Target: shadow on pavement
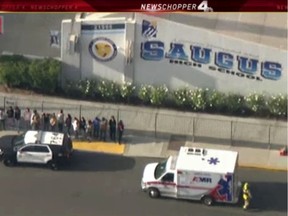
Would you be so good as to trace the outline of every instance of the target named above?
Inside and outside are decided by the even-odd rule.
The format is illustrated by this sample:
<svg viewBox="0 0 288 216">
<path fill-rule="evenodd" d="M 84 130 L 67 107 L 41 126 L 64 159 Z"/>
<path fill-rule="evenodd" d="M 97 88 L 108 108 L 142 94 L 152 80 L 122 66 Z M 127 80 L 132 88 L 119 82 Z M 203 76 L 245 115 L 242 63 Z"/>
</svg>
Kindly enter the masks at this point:
<svg viewBox="0 0 288 216">
<path fill-rule="evenodd" d="M 193 134 L 186 134 L 186 135 L 174 133 L 170 133 L 155 131 L 150 131 L 136 130 L 128 129 L 124 131 L 123 140 L 124 143 L 135 145 L 139 144 L 143 144 L 167 142 L 170 143 L 175 141 L 184 143 L 188 141 L 190 142 L 203 143 L 217 144 L 226 145 L 231 145 L 241 147 L 245 147 L 249 146 L 251 148 L 255 148 L 268 149 L 268 147 L 274 150 L 279 148 L 279 145 L 264 143 L 253 141 L 243 141 L 234 139 L 231 144 L 231 139 L 218 138 L 214 137 L 196 136 L 191 135 Z"/>
<path fill-rule="evenodd" d="M 2 149 L 6 149 L 10 147 L 11 147 L 12 139 L 15 135 L 3 135 L 5 136 L 0 136 L 0 148 Z"/>
<path fill-rule="evenodd" d="M 260 212 L 272 211 L 279 212 L 287 212 L 287 183 L 283 182 L 254 182 L 250 184 L 251 186 L 251 193 L 253 198 L 252 199 L 250 203 L 249 209 L 245 211 L 253 213 Z M 227 204 L 216 204 L 219 206 L 228 206 L 235 207 L 241 209 L 242 209 L 244 202 L 242 198 L 242 194 L 240 197 L 239 201 L 235 206 Z"/>
<path fill-rule="evenodd" d="M 135 160 L 132 158 L 119 155 L 91 152 L 81 151 L 75 150 L 71 159 L 68 163 L 62 164 L 61 169 L 61 171 L 96 171 L 94 172 L 101 171 L 117 171 L 133 169 L 135 165 Z"/>
<path fill-rule="evenodd" d="M 135 160 L 133 158 L 125 157 L 120 155 L 108 154 L 92 152 L 81 151 L 75 150 L 73 156 L 69 162 L 61 163 L 60 167 L 60 172 L 63 171 L 111 171 L 128 170 L 133 168 L 135 164 Z M 5 135 L 0 138 L 0 148 L 5 150 L 10 148 L 13 135 Z M 23 167 L 41 167 L 44 165 L 28 164 L 19 164 L 16 166 Z"/>
<path fill-rule="evenodd" d="M 250 211 L 256 210 L 257 211 L 272 211 L 287 212 L 287 182 L 281 182 L 283 183 L 275 182 L 253 182 L 253 184 L 251 184 L 251 191 L 253 198 L 251 202 L 251 209 Z"/>
</svg>

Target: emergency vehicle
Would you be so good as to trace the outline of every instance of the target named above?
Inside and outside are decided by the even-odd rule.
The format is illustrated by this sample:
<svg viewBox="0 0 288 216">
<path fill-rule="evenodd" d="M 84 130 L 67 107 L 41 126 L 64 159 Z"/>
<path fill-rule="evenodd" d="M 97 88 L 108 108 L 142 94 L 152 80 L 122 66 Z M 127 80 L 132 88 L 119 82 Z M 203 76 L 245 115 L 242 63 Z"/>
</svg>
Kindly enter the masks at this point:
<svg viewBox="0 0 288 216">
<path fill-rule="evenodd" d="M 42 164 L 46 164 L 50 166 L 52 170 L 57 170 L 58 166 L 61 161 L 69 159 L 71 157 L 73 150 L 72 140 L 68 135 L 64 133 L 60 133 L 44 131 L 37 131 L 31 130 L 22 134 L 14 136 L 12 139 L 10 147 L 5 149 L 0 149 L 0 158 L 6 166 L 12 166 L 21 163 Z"/>
<path fill-rule="evenodd" d="M 202 201 L 206 205 L 211 206 L 214 202 L 233 203 L 237 203 L 241 192 L 241 183 L 238 179 L 237 171 L 238 167 L 238 152 L 230 151 L 198 148 L 186 147 L 181 147 L 178 156 L 171 156 L 165 161 L 158 163 L 151 163 L 146 165 L 143 174 L 141 185 L 143 191 L 147 192 L 151 198 L 163 197 L 167 197 L 179 199 L 196 200 Z"/>
</svg>

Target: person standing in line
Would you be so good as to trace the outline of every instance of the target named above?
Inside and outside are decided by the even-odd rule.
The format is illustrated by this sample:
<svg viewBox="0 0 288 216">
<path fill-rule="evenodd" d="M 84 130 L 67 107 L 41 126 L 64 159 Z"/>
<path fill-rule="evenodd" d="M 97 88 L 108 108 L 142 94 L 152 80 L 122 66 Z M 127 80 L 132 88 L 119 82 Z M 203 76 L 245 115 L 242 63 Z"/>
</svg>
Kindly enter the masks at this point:
<svg viewBox="0 0 288 216">
<path fill-rule="evenodd" d="M 31 119 L 32 115 L 30 109 L 29 110 L 28 106 L 24 112 L 23 116 L 24 118 L 24 122 L 25 126 L 24 126 L 26 130 L 29 130 L 30 128 L 31 123 Z"/>
<path fill-rule="evenodd" d="M 50 115 L 47 113 L 43 113 L 43 130 L 45 131 L 49 131 L 49 125 Z"/>
<path fill-rule="evenodd" d="M 93 120 L 93 134 L 94 138 L 98 139 L 99 138 L 100 124 L 100 119 L 98 117 L 94 117 L 96 118 Z"/>
<path fill-rule="evenodd" d="M 72 124 L 75 136 L 75 139 L 78 139 L 79 134 L 79 130 L 80 124 L 79 119 L 76 117 L 75 116 Z"/>
<path fill-rule="evenodd" d="M 33 113 L 33 115 L 31 117 L 31 124 L 32 130 L 39 130 L 40 128 L 40 119 L 41 121 L 40 116 L 37 111 L 38 110 L 34 110 Z"/>
<path fill-rule="evenodd" d="M 124 130 L 124 124 L 122 120 L 121 119 L 118 123 L 117 130 L 118 128 L 118 144 L 120 145 L 122 142 L 122 138 Z"/>
<path fill-rule="evenodd" d="M 11 130 L 11 127 L 14 127 L 14 108 L 13 110 L 12 106 L 10 106 L 7 111 L 6 113 L 7 115 L 7 125 Z"/>
<path fill-rule="evenodd" d="M 59 113 L 57 115 L 57 121 L 58 127 L 58 131 L 62 133 L 63 132 L 64 122 L 64 114 L 62 108 Z"/>
<path fill-rule="evenodd" d="M 111 119 L 109 120 L 110 140 L 114 141 L 115 143 L 116 141 L 116 126 L 117 124 L 114 116 L 111 116 Z"/>
<path fill-rule="evenodd" d="M 1 107 L 0 109 L 0 130 L 5 130 L 5 113 L 3 109 Z"/>
<path fill-rule="evenodd" d="M 20 125 L 21 115 L 21 111 L 19 107 L 17 105 L 15 108 L 14 115 L 16 126 L 18 133 L 20 130 Z"/>
<path fill-rule="evenodd" d="M 80 129 L 80 134 L 84 137 L 85 137 L 87 124 L 86 121 L 86 120 L 82 115 L 80 122 L 80 126 L 79 131 Z"/>
<path fill-rule="evenodd" d="M 105 142 L 106 140 L 106 136 L 108 124 L 106 119 L 103 117 L 102 118 L 100 126 L 100 140 Z"/>
<path fill-rule="evenodd" d="M 54 132 L 56 131 L 57 119 L 55 113 L 54 112 L 50 118 L 50 129 L 53 133 Z"/>
<path fill-rule="evenodd" d="M 89 142 L 91 142 L 92 138 L 92 134 L 93 124 L 91 120 L 88 120 L 88 123 L 86 129 L 86 136 Z"/>
<path fill-rule="evenodd" d="M 72 120 L 72 118 L 70 114 L 68 114 L 65 120 L 65 125 L 67 129 L 67 132 L 70 137 L 71 134 Z"/>
</svg>

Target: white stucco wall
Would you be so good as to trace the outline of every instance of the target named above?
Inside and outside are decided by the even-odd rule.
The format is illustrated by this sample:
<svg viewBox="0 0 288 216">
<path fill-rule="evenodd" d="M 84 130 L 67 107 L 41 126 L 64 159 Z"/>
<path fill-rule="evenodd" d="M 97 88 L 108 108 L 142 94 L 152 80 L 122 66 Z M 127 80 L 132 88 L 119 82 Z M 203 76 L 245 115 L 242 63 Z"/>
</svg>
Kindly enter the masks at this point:
<svg viewBox="0 0 288 216">
<path fill-rule="evenodd" d="M 249 41 L 242 38 L 233 37 L 228 30 L 228 26 L 224 27 L 226 34 L 219 30 L 220 23 L 214 25 L 215 29 L 201 28 L 190 25 L 187 20 L 180 23 L 173 17 L 158 17 L 131 13 L 122 18 L 117 16 L 110 19 L 92 16 L 79 20 L 76 26 L 91 25 L 99 26 L 124 23 L 126 28 L 122 30 L 108 29 L 96 29 L 92 31 L 82 31 L 79 35 L 79 56 L 70 57 L 63 51 L 63 62 L 68 65 L 80 61 L 79 67 L 80 79 L 97 77 L 108 79 L 121 83 L 125 81 L 132 81 L 136 84 L 166 84 L 171 90 L 186 86 L 193 88 L 199 87 L 215 89 L 220 91 L 247 94 L 252 92 L 275 93 L 287 93 L 287 50 L 280 46 L 265 45 L 261 42 L 257 41 L 257 37 L 250 37 Z M 105 62 L 94 59 L 90 49 L 92 41 L 102 37 L 107 38 L 115 45 L 118 54 L 112 59 L 104 58 Z M 155 37 L 146 37 L 142 36 L 143 26 L 143 20 L 154 25 Z M 165 57 L 176 43 L 178 49 L 174 51 L 174 59 Z M 195 47 L 200 47 L 200 55 L 197 56 Z M 187 59 L 176 59 L 186 54 Z M 205 59 L 203 55 L 205 52 L 209 58 Z M 203 59 L 208 61 L 201 63 Z M 224 69 L 223 65 L 229 68 Z M 159 59 L 154 58 L 158 55 Z M 224 60 L 220 61 L 222 56 Z M 70 59 L 79 57 L 79 59 Z"/>
<path fill-rule="evenodd" d="M 112 21 L 83 21 L 82 26 L 86 25 L 95 26 L 99 26 L 120 25 L 121 29 L 106 29 L 84 30 L 82 29 L 80 38 L 81 48 L 81 65 L 82 77 L 83 79 L 88 78 L 99 77 L 104 78 L 115 81 L 123 80 L 125 58 L 124 57 L 125 40 L 126 28 L 124 20 L 114 20 Z M 107 58 L 101 56 L 99 61 L 93 57 L 91 52 L 97 55 L 95 48 L 96 42 L 101 45 L 107 42 L 107 43 L 111 42 L 116 47 L 107 49 L 112 49 L 109 53 L 113 59 L 109 60 Z M 93 41 L 95 42 L 93 45 Z M 112 56 L 115 55 L 115 57 Z"/>
<path fill-rule="evenodd" d="M 136 15 L 136 20 L 137 24 L 136 29 L 135 60 L 135 83 L 166 84 L 173 89 L 185 86 L 195 87 L 210 88 L 225 92 L 244 93 L 256 92 L 275 93 L 281 92 L 283 93 L 287 92 L 287 51 L 227 36 L 204 29 L 189 26 L 159 18 L 153 18 L 143 15 Z M 191 51 L 191 46 L 201 46 L 199 47 L 210 49 L 210 56 L 209 63 L 194 67 L 193 63 L 198 63 L 192 59 L 193 51 Z M 178 44 L 183 45 L 183 51 L 187 56 L 187 60 L 178 62 L 178 64 L 170 63 L 170 59 L 165 57 L 168 53 L 171 49 L 171 44 Z M 281 76 L 274 80 L 264 75 L 261 64 L 265 62 L 274 62 L 281 65 Z M 230 73 L 225 70 L 218 71 L 219 67 L 215 64 L 216 56 L 220 52 L 228 53 L 233 58 L 233 67 L 229 69 Z M 257 69 L 253 74 L 243 73 L 239 70 L 239 63 L 238 58 L 239 56 L 257 60 Z M 141 35 L 143 20 L 154 22 L 157 27 L 157 33 L 156 37 L 146 38 Z M 163 54 L 161 60 L 146 60 L 141 53 L 146 52 L 148 58 L 153 58 L 153 51 L 155 55 L 159 54 L 162 47 L 155 48 L 157 41 L 164 44 L 165 56 Z M 146 49 L 142 47 L 145 43 L 151 46 Z M 188 62 L 192 63 L 191 67 L 184 64 Z M 180 50 L 178 54 L 184 54 Z M 271 72 L 272 77 L 275 71 Z M 232 71 L 236 72 L 233 75 Z"/>
</svg>

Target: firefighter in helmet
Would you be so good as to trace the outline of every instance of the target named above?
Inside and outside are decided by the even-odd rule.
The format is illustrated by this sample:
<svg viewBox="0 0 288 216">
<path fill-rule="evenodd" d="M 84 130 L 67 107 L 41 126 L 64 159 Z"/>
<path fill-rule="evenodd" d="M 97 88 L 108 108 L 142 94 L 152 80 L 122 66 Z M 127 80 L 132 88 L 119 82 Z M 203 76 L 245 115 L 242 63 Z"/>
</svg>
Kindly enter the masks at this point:
<svg viewBox="0 0 288 216">
<path fill-rule="evenodd" d="M 243 209 L 245 210 L 249 207 L 250 203 L 250 201 L 252 198 L 251 192 L 250 191 L 250 187 L 248 183 L 246 183 L 248 182 L 244 183 L 243 188 L 243 198 L 244 202 Z"/>
</svg>

